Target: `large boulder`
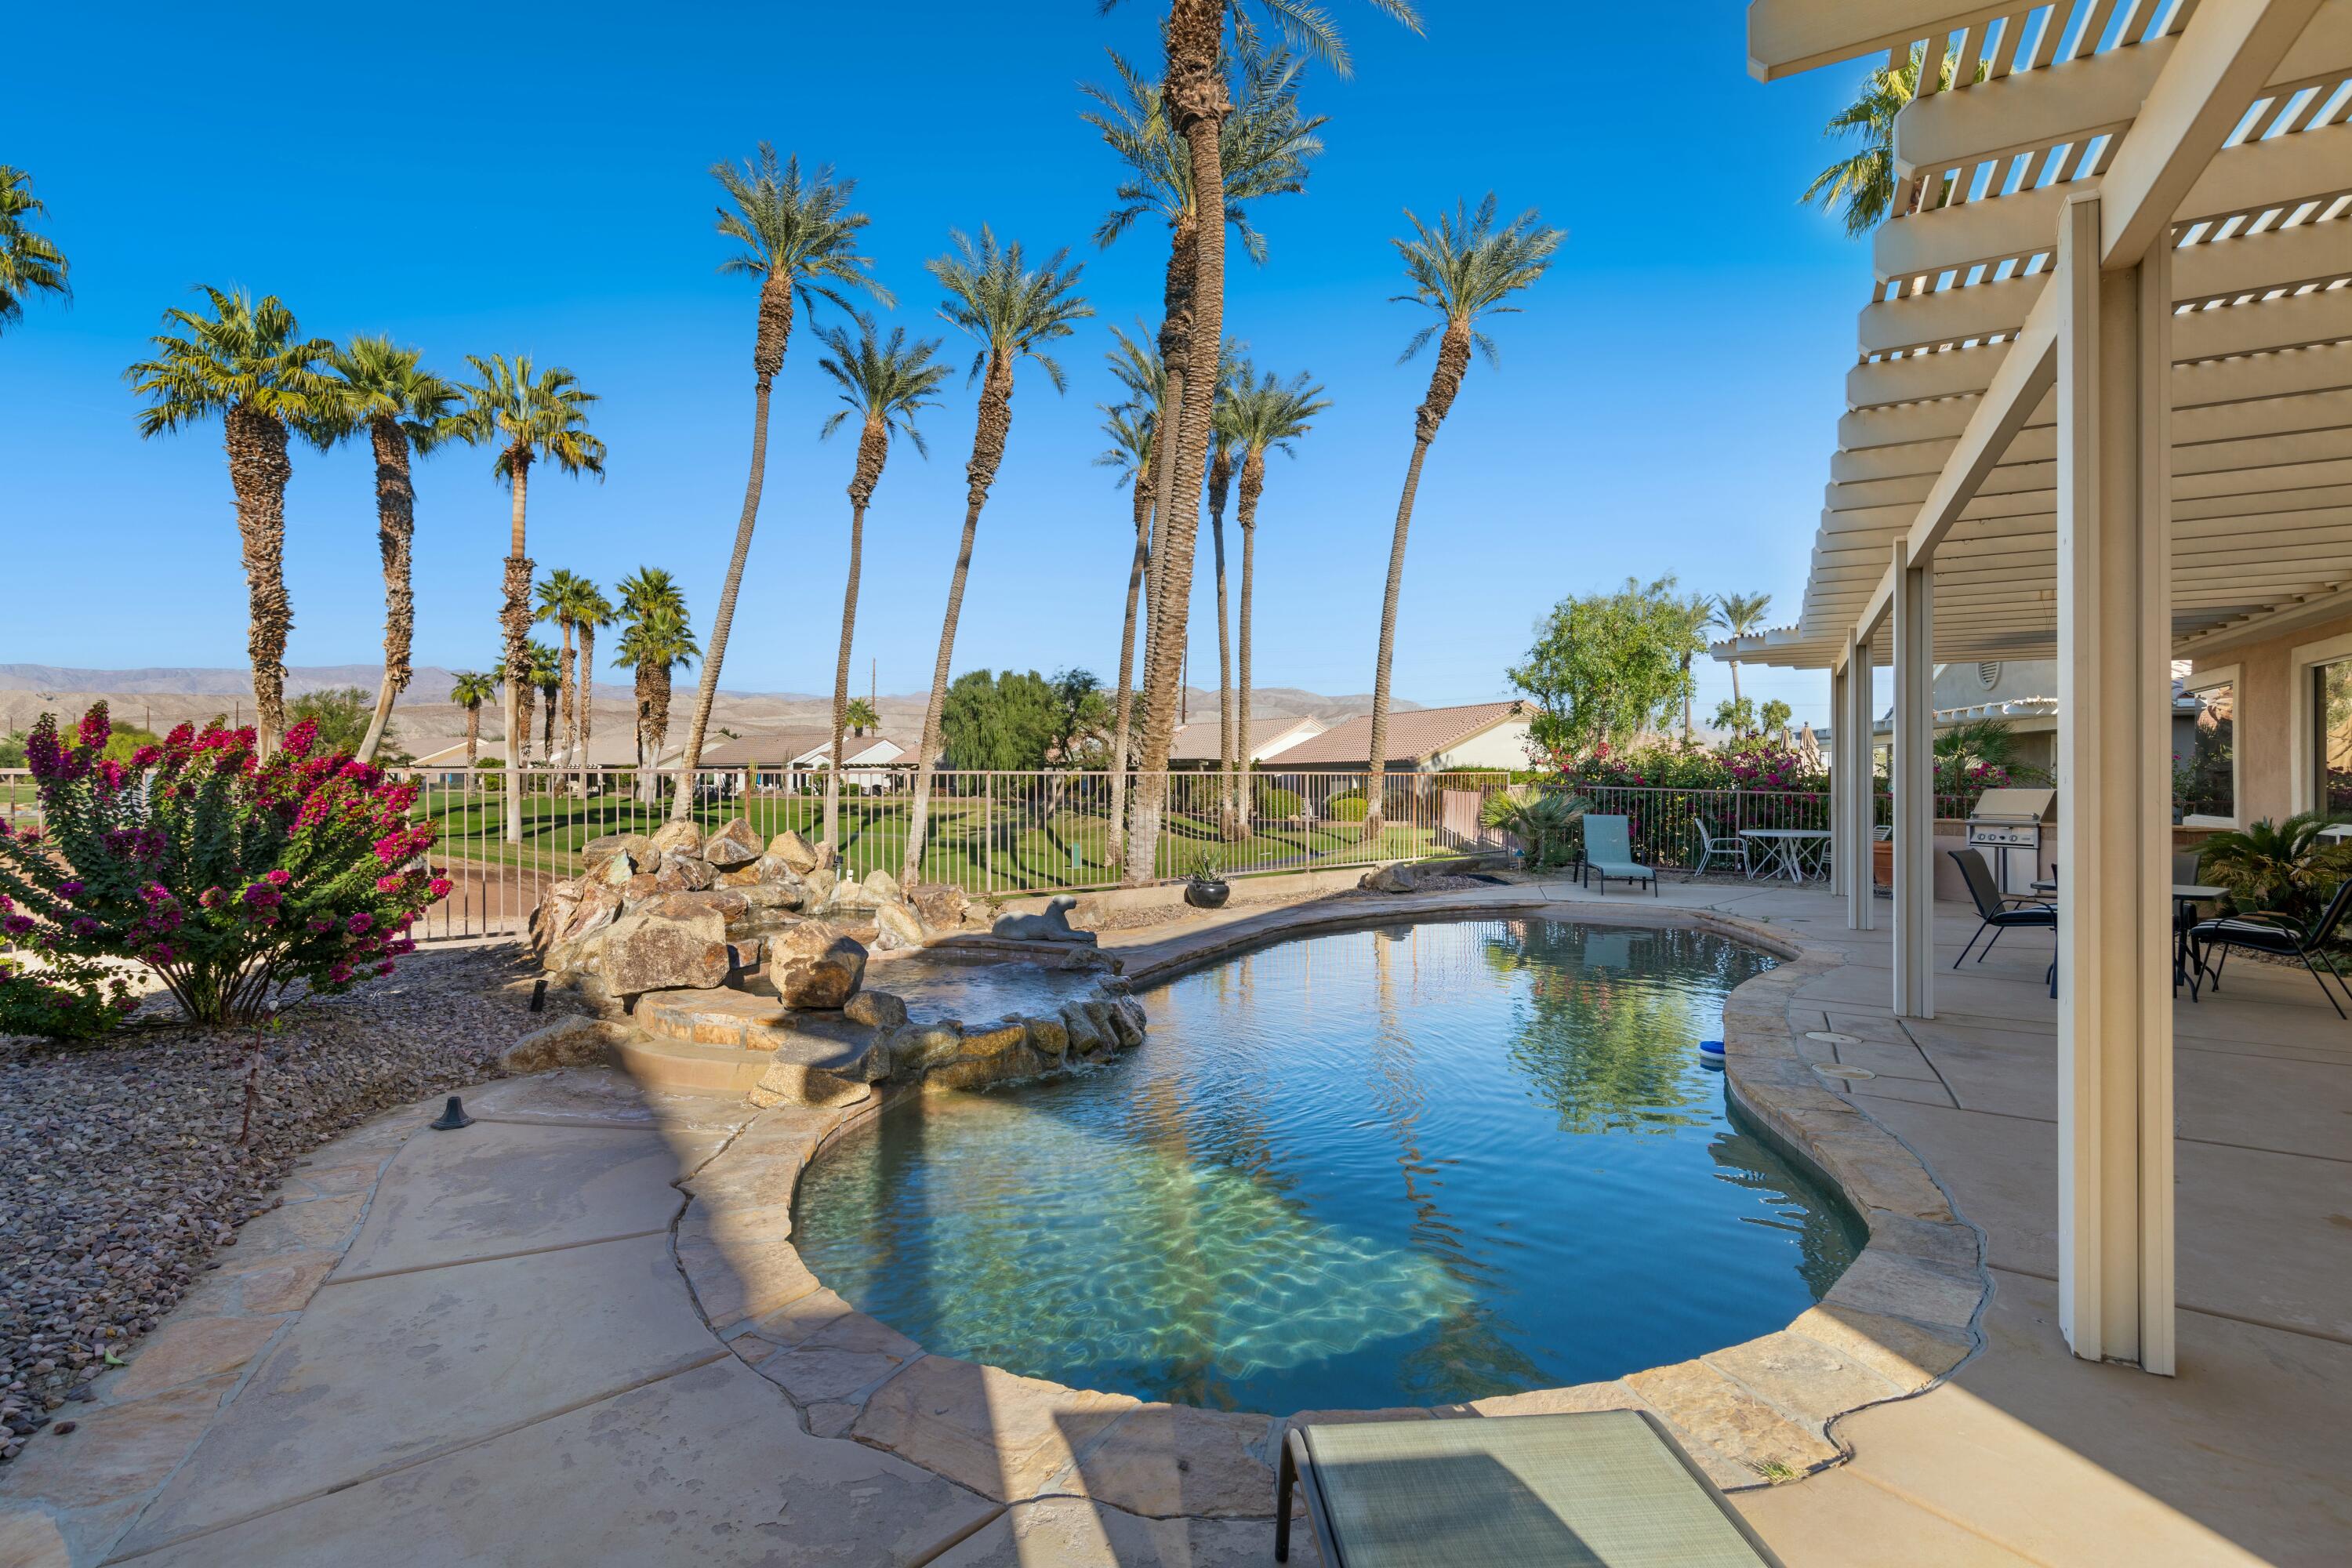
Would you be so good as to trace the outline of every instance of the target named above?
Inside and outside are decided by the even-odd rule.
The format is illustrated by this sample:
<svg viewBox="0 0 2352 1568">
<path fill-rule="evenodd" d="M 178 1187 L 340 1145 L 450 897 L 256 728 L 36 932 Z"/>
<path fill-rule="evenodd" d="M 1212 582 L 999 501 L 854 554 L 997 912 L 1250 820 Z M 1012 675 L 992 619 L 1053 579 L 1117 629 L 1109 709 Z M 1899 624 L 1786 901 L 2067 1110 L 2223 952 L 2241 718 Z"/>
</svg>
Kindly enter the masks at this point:
<svg viewBox="0 0 2352 1568">
<path fill-rule="evenodd" d="M 583 872 L 593 874 L 615 857 L 629 860 L 633 872 L 636 862 L 655 858 L 656 853 L 649 837 L 631 831 L 601 836 L 591 839 L 582 847 L 580 853 Z"/>
<path fill-rule="evenodd" d="M 499 1057 L 499 1068 L 509 1074 L 534 1073 L 566 1067 L 612 1065 L 617 1058 L 612 1030 L 597 1019 L 578 1016 L 564 1017 L 520 1039 Z"/>
<path fill-rule="evenodd" d="M 568 916 L 553 932 L 552 941 L 557 943 L 574 943 L 613 922 L 621 914 L 622 901 L 619 891 L 605 885 L 590 885 L 574 903 Z"/>
<path fill-rule="evenodd" d="M 877 935 L 876 946 L 882 951 L 901 951 L 923 946 L 928 935 L 923 924 L 913 910 L 902 903 L 884 903 L 877 906 L 873 911 Z"/>
<path fill-rule="evenodd" d="M 715 911 L 705 910 L 686 918 L 669 918 L 645 910 L 625 915 L 607 932 L 602 947 L 601 975 L 607 990 L 616 995 L 632 996 L 651 991 L 683 988 L 715 988 L 726 983 L 731 969 L 724 920 Z"/>
<path fill-rule="evenodd" d="M 650 844 L 653 850 L 666 854 L 698 855 L 702 847 L 703 836 L 700 826 L 692 820 L 667 820 L 651 836 Z"/>
<path fill-rule="evenodd" d="M 803 908 L 812 910 L 820 908 L 829 903 L 837 883 L 837 873 L 824 866 L 799 874 L 806 893 Z"/>
<path fill-rule="evenodd" d="M 862 990 L 845 1003 L 844 1016 L 852 1022 L 880 1029 L 892 1029 L 907 1024 L 908 1014 L 904 1001 L 895 994 L 875 990 Z"/>
<path fill-rule="evenodd" d="M 946 883 L 928 882 L 907 893 L 907 900 L 925 927 L 934 932 L 952 931 L 961 928 L 970 909 L 970 900 L 959 889 Z"/>
<path fill-rule="evenodd" d="M 768 970 L 783 1005 L 795 1011 L 841 1009 L 861 988 L 867 954 L 865 947 L 818 921 L 803 921 L 770 934 L 767 948 Z"/>
<path fill-rule="evenodd" d="M 725 870 L 749 864 L 758 859 L 765 848 L 761 837 L 746 818 L 735 818 L 707 838 L 701 847 L 701 857 L 719 870 Z"/>
<path fill-rule="evenodd" d="M 793 873 L 803 874 L 819 868 L 824 859 L 801 834 L 788 829 L 778 833 L 771 838 L 766 847 L 766 856 L 780 861 Z"/>
<path fill-rule="evenodd" d="M 676 854 L 667 854 L 661 858 L 656 876 L 657 888 L 663 892 L 700 891 L 712 886 L 715 874 L 709 863 L 700 858 Z"/>
</svg>

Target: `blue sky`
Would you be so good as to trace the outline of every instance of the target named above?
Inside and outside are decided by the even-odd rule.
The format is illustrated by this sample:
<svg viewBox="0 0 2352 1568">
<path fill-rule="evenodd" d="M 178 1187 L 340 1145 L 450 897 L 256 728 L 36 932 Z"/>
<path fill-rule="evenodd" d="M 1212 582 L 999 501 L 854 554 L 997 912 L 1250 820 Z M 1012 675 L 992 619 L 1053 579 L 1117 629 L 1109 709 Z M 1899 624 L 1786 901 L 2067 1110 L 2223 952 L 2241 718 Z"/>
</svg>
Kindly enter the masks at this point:
<svg viewBox="0 0 2352 1568">
<path fill-rule="evenodd" d="M 19 70 L 0 107 L 0 159 L 29 168 L 76 270 L 71 309 L 37 302 L 0 342 L 0 528 L 14 588 L 0 660 L 104 667 L 241 664 L 247 616 L 227 480 L 215 428 L 142 442 L 121 370 L 196 282 L 279 293 L 311 333 L 393 332 L 456 374 L 466 353 L 527 352 L 579 374 L 611 454 L 604 484 L 541 478 L 531 487 L 531 553 L 609 584 L 642 563 L 671 567 L 706 624 L 739 511 L 749 428 L 752 285 L 718 276 L 711 163 L 744 158 L 761 138 L 857 178 L 873 255 L 915 331 L 950 336 L 921 262 L 982 221 L 1039 250 L 1071 245 L 1100 317 L 1066 345 L 1067 396 L 1031 372 L 1017 384 L 1010 451 L 983 521 L 955 665 L 1115 669 L 1129 512 L 1096 456 L 1108 323 L 1156 317 L 1164 234 L 1143 225 L 1107 252 L 1089 240 L 1119 172 L 1078 115 L 1080 81 L 1108 79 L 1106 46 L 1156 58 L 1152 5 L 1133 0 L 1103 18 L 1092 0 L 890 5 L 573 5 L 503 21 L 477 7 L 268 6 L 37 9 L 14 26 Z M 1549 276 L 1495 330 L 1502 367 L 1477 363 L 1429 459 L 1418 501 L 1396 658 L 1396 691 L 1427 704 L 1498 698 L 1539 614 L 1560 595 L 1671 571 L 1694 590 L 1769 590 L 1783 621 L 1801 593 L 1867 258 L 1794 195 L 1828 155 L 1817 131 L 1853 82 L 1835 70 L 1767 88 L 1748 80 L 1738 0 L 1620 7 L 1559 0 L 1424 0 L 1428 35 L 1416 38 L 1356 0 L 1330 0 L 1357 57 L 1352 80 L 1316 72 L 1305 101 L 1333 118 L 1307 192 L 1262 205 L 1269 264 L 1231 272 L 1226 323 L 1265 368 L 1312 371 L 1336 403 L 1292 461 L 1275 458 L 1261 513 L 1256 679 L 1334 692 L 1370 689 L 1387 541 L 1427 361 L 1395 363 L 1419 312 L 1391 302 L 1400 216 L 1496 190 L 1507 211 L 1534 205 L 1570 235 Z M 816 439 L 830 400 L 806 330 L 796 332 L 776 396 L 766 500 L 723 682 L 736 689 L 826 689 L 836 636 L 852 442 Z M 960 379 L 926 422 L 930 461 L 900 444 L 872 508 L 856 664 L 877 658 L 883 690 L 918 690 L 928 675 L 958 528 L 973 402 Z M 381 604 L 367 457 L 298 452 L 288 511 L 295 665 L 379 658 Z M 491 658 L 508 503 L 484 454 L 457 448 L 418 469 L 418 661 L 466 667 Z M 1754 671 L 1743 683 L 1825 721 L 1826 678 Z M 1205 531 L 1192 667 L 1196 685 L 1215 679 Z M 1729 693 L 1723 670 L 1707 669 L 1703 703 Z"/>
</svg>

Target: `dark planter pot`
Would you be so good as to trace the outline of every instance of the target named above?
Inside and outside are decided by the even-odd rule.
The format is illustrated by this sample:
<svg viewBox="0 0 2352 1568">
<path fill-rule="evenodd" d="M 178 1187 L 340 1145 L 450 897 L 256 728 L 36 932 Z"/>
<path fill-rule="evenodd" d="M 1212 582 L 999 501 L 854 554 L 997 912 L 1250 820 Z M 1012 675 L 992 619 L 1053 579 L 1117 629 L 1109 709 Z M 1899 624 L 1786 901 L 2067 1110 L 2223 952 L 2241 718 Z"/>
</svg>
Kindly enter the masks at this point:
<svg viewBox="0 0 2352 1568">
<path fill-rule="evenodd" d="M 1190 906 L 1206 910 L 1221 909 L 1228 902 L 1231 891 L 1230 885 L 1222 880 L 1213 881 L 1189 880 L 1185 886 L 1184 900 Z"/>
</svg>

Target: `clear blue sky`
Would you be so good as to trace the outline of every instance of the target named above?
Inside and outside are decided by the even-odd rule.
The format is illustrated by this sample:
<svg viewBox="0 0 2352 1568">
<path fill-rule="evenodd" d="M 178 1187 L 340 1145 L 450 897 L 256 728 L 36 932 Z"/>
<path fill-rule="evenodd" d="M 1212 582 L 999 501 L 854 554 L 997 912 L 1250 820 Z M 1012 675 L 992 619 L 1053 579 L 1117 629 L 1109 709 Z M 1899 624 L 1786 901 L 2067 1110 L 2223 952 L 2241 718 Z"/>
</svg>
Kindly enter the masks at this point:
<svg viewBox="0 0 2352 1568">
<path fill-rule="evenodd" d="M 982 220 L 1039 249 L 1073 246 L 1100 319 L 1067 345 L 1068 395 L 1029 373 L 1017 386 L 1010 450 L 982 525 L 956 666 L 1115 668 L 1129 511 L 1095 457 L 1108 323 L 1156 316 L 1165 236 L 1143 225 L 1106 253 L 1089 241 L 1119 171 L 1078 115 L 1081 80 L 1107 79 L 1106 45 L 1153 58 L 1155 7 L 1134 0 L 1103 18 L 1093 2 L 635 7 L 587 3 L 501 20 L 477 7 L 250 6 L 35 9 L 11 30 L 19 60 L 0 110 L 0 159 L 29 168 L 76 270 L 71 309 L 37 301 L 0 342 L 0 517 L 12 587 L 0 660 L 93 666 L 242 664 L 247 614 L 217 429 L 142 442 L 121 370 L 196 282 L 281 294 L 310 333 L 393 332 L 456 374 L 466 353 L 527 352 L 579 374 L 611 454 L 604 484 L 540 477 L 531 490 L 532 555 L 609 583 L 643 563 L 676 570 L 706 625 L 737 518 L 748 443 L 753 287 L 718 276 L 711 163 L 745 157 L 762 138 L 856 177 L 879 269 L 919 333 L 945 332 L 922 262 Z M 1622 7 L 1546 0 L 1425 0 L 1428 36 L 1415 38 L 1356 0 L 1329 0 L 1357 56 L 1352 80 L 1317 72 L 1305 101 L 1333 118 L 1307 193 L 1263 205 L 1270 262 L 1232 271 L 1226 322 L 1265 368 L 1312 370 L 1336 401 L 1294 461 L 1275 458 L 1261 515 L 1256 679 L 1339 692 L 1369 690 L 1388 536 L 1427 362 L 1394 363 L 1419 313 L 1393 303 L 1400 216 L 1493 190 L 1570 231 L 1552 273 L 1495 330 L 1502 367 L 1476 363 L 1424 472 L 1396 654 L 1396 690 L 1426 704 L 1496 698 L 1538 614 L 1561 595 L 1671 571 L 1695 590 L 1769 590 L 1785 621 L 1801 593 L 1867 258 L 1794 195 L 1826 156 L 1818 129 L 1853 82 L 1836 70 L 1768 88 L 1748 80 L 1737 0 Z M 737 689 L 827 689 L 837 625 L 852 443 L 816 439 L 829 397 L 803 330 L 779 382 L 766 500 L 723 683 Z M 961 378 L 927 423 L 931 460 L 898 449 L 871 512 L 857 664 L 877 656 L 883 690 L 918 690 L 927 677 L 958 527 L 972 405 Z M 288 510 L 294 664 L 362 662 L 381 656 L 369 460 L 362 448 L 298 456 Z M 491 659 L 508 502 L 483 454 L 459 448 L 418 470 L 418 660 L 463 667 Z M 1756 672 L 1746 686 L 1826 719 L 1826 679 Z M 1204 531 L 1192 678 L 1214 682 L 1214 640 Z M 1728 693 L 1725 672 L 1708 668 L 1703 703 Z"/>
</svg>

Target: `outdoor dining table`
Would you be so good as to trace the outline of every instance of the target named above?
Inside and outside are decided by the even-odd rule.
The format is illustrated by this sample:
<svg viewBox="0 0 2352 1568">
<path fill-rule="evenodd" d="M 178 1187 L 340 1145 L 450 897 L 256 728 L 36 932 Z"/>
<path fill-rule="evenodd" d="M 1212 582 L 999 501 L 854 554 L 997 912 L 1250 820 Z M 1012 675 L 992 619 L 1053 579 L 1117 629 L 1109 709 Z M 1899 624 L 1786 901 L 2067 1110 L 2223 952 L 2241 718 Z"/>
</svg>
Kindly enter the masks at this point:
<svg viewBox="0 0 2352 1568">
<path fill-rule="evenodd" d="M 2170 886 L 2170 895 L 2177 908 L 2222 897 L 2228 889 L 2211 885 L 2175 883 Z M 2187 926 L 2176 920 L 2174 937 L 2174 973 L 2176 984 L 2189 980 L 2192 959 Z M 2029 885 L 2034 893 L 2054 900 L 2059 884 L 2054 880 L 2035 880 Z M 2191 982 L 2192 1000 L 2196 999 L 2197 986 Z"/>
<path fill-rule="evenodd" d="M 1794 882 L 1802 882 L 1808 875 L 1804 864 L 1807 848 L 1825 847 L 1832 836 L 1828 829 L 1795 828 L 1742 828 L 1738 835 L 1745 840 L 1756 841 L 1762 864 L 1760 874 L 1768 879 L 1784 873 Z"/>
</svg>

